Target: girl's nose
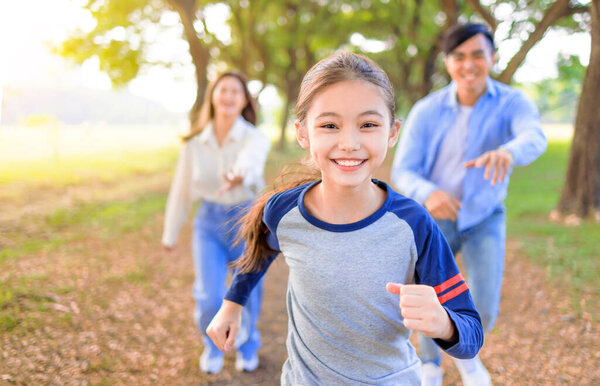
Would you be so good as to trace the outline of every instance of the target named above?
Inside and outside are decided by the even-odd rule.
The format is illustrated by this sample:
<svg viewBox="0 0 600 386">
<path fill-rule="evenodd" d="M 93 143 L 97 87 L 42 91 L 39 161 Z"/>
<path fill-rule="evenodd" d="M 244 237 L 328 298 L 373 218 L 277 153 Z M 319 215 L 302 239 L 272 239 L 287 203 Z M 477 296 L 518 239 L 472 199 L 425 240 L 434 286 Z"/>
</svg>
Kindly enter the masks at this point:
<svg viewBox="0 0 600 386">
<path fill-rule="evenodd" d="M 355 151 L 360 149 L 360 141 L 359 136 L 356 130 L 350 129 L 352 130 L 343 130 L 339 144 L 339 149 L 346 151 Z"/>
</svg>

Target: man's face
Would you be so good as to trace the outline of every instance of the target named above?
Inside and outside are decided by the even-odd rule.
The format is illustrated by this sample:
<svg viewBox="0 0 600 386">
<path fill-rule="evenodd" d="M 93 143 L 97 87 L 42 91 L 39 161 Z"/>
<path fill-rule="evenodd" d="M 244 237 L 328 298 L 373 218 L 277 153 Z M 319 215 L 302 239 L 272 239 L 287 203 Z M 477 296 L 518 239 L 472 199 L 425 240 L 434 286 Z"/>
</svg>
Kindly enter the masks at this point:
<svg viewBox="0 0 600 386">
<path fill-rule="evenodd" d="M 445 60 L 445 64 L 448 72 L 453 80 L 457 85 L 458 93 L 464 95 L 469 95 L 477 98 L 482 95 L 486 88 L 486 81 L 496 57 L 495 52 L 493 52 L 490 44 L 483 34 L 477 34 L 465 41 L 448 54 Z"/>
</svg>

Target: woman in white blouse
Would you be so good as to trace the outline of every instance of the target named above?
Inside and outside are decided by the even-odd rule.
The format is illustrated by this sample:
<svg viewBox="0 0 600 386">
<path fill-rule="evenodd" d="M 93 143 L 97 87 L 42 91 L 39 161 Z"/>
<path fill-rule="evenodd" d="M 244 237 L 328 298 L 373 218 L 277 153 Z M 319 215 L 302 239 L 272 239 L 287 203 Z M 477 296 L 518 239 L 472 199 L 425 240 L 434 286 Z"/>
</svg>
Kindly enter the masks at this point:
<svg viewBox="0 0 600 386">
<path fill-rule="evenodd" d="M 195 270 L 193 293 L 196 303 L 194 315 L 196 324 L 203 336 L 204 350 L 200 358 L 200 370 L 209 373 L 218 373 L 223 365 L 223 354 L 206 335 L 206 328 L 220 307 L 226 288 L 228 264 L 240 256 L 244 247 L 243 242 L 234 246 L 238 228 L 237 221 L 264 185 L 263 171 L 270 145 L 268 138 L 256 126 L 256 103 L 249 93 L 245 78 L 241 73 L 230 71 L 222 74 L 209 86 L 200 115 L 199 123 L 184 140 L 167 201 L 162 242 L 166 249 L 173 249 L 182 226 L 185 222 L 195 201 L 203 200 L 195 216 L 193 232 L 193 254 Z M 242 327 L 237 337 L 242 340 L 238 348 L 235 368 L 240 371 L 254 371 L 258 365 L 257 351 L 260 346 L 260 335 L 256 327 L 262 298 L 262 283 L 252 293 L 246 313 L 242 318 Z"/>
</svg>

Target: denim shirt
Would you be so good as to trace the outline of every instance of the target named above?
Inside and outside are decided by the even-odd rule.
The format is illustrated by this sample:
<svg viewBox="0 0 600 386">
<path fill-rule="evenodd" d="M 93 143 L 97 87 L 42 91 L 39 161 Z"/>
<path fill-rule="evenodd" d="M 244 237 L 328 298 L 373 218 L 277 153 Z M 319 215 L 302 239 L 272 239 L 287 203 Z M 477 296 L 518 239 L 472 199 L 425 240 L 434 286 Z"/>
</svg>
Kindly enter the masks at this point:
<svg viewBox="0 0 600 386">
<path fill-rule="evenodd" d="M 464 162 L 474 159 L 488 151 L 503 147 L 512 153 L 515 166 L 528 165 L 544 152 L 547 146 L 547 141 L 542 131 L 538 111 L 534 103 L 521 92 L 509 86 L 488 78 L 486 91 L 475 104 L 468 122 L 466 142 L 464 149 Z M 458 104 L 456 96 L 456 83 L 451 84 L 433 93 L 417 102 L 409 114 L 396 152 L 391 175 L 392 182 L 401 193 L 423 204 L 432 192 L 439 189 L 430 179 L 440 146 L 446 134 L 456 119 Z M 503 182 L 492 186 L 490 181 L 483 178 L 485 168 L 469 168 L 466 172 L 463 182 L 463 195 L 457 223 L 459 229 L 463 230 L 475 225 L 490 215 L 503 201 L 506 196 L 511 167 Z"/>
</svg>

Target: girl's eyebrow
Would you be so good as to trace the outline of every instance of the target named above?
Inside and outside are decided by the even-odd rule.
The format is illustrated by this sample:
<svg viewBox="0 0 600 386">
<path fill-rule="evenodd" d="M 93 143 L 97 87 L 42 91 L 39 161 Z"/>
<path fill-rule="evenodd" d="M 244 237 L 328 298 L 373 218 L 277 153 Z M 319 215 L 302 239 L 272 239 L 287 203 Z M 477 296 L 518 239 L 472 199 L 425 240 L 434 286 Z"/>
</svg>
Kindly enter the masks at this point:
<svg viewBox="0 0 600 386">
<path fill-rule="evenodd" d="M 341 115 L 335 112 L 324 112 L 320 114 L 315 118 L 329 117 L 331 116 L 336 117 L 340 117 Z M 368 110 L 359 114 L 358 116 L 372 115 L 376 115 L 382 117 L 384 116 L 379 112 L 375 110 Z"/>
</svg>

